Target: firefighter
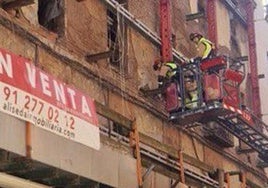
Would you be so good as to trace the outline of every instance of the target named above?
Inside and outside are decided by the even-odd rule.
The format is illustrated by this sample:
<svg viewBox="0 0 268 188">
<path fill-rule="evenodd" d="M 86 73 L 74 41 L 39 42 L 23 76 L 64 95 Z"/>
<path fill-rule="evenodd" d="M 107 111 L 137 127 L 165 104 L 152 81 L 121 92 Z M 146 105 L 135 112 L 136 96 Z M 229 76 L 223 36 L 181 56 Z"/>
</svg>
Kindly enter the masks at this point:
<svg viewBox="0 0 268 188">
<path fill-rule="evenodd" d="M 159 60 L 157 60 L 154 62 L 153 69 L 156 71 L 160 71 L 158 77 L 158 79 L 159 87 L 163 86 L 169 81 L 178 81 L 178 64 L 172 61 L 168 62 L 164 62 L 164 63 Z"/>
<path fill-rule="evenodd" d="M 201 61 L 212 57 L 214 56 L 215 46 L 212 42 L 205 38 L 201 34 L 197 33 L 191 33 L 189 37 L 190 37 L 190 40 L 194 42 L 196 45 L 198 53 L 197 58 L 198 59 L 202 60 Z"/>
<path fill-rule="evenodd" d="M 194 76 L 195 75 L 186 75 L 184 76 L 185 92 L 185 97 L 184 102 L 185 100 L 185 105 L 186 109 L 192 109 L 197 107 L 198 105 L 198 97 L 197 82 Z"/>
</svg>

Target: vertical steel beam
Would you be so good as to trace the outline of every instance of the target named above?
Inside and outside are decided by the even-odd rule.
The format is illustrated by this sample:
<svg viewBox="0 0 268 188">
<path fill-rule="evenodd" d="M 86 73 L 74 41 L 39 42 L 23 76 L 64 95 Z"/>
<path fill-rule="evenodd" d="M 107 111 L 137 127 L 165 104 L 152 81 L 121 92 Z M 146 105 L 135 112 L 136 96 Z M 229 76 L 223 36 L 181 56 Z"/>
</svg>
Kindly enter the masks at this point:
<svg viewBox="0 0 268 188">
<path fill-rule="evenodd" d="M 224 170 L 223 169 L 219 169 L 217 170 L 218 176 L 219 188 L 224 188 Z"/>
<path fill-rule="evenodd" d="M 247 187 L 246 184 L 246 176 L 245 172 L 241 172 L 240 177 L 241 175 L 241 188 L 246 188 Z"/>
<path fill-rule="evenodd" d="M 163 62 L 172 61 L 172 55 L 171 36 L 171 15 L 170 0 L 160 0 L 160 32 L 162 44 L 161 49 L 162 60 Z"/>
<path fill-rule="evenodd" d="M 217 27 L 216 10 L 216 0 L 207 0 L 206 14 L 207 18 L 208 28 L 208 36 L 209 40 L 213 42 L 217 48 L 218 45 L 217 34 Z"/>
<path fill-rule="evenodd" d="M 185 175 L 183 161 L 183 154 L 181 150 L 178 152 L 179 157 L 180 171 L 180 180 L 184 185 L 185 183 Z"/>
<path fill-rule="evenodd" d="M 253 102 L 252 103 L 252 108 L 255 114 L 256 114 L 259 118 L 261 114 L 260 101 L 259 88 L 258 75 L 257 64 L 256 45 L 255 36 L 254 17 L 254 2 L 251 0 L 247 0 L 245 3 L 245 9 L 247 13 L 246 15 L 247 17 L 247 28 L 248 36 L 249 54 L 249 58 L 250 68 L 251 78 L 252 90 L 251 101 L 255 101 Z"/>
<path fill-rule="evenodd" d="M 130 133 L 130 146 L 133 147 L 134 151 L 134 156 L 136 159 L 136 169 L 137 179 L 138 187 L 141 188 L 142 188 L 143 182 L 142 173 L 142 169 L 141 158 L 139 142 L 139 133 L 137 127 L 136 120 L 134 120 L 132 126 L 132 131 Z"/>
<path fill-rule="evenodd" d="M 227 187 L 225 188 L 231 188 L 230 181 L 230 175 L 227 171 L 227 173 L 225 173 L 225 181 L 227 185 Z"/>
</svg>

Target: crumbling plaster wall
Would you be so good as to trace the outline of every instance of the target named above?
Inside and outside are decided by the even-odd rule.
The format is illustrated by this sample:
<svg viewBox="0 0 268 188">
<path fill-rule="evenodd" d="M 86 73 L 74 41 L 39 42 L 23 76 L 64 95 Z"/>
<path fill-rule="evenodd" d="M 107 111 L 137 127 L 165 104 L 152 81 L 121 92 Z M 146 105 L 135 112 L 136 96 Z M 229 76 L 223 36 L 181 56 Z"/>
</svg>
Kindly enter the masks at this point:
<svg viewBox="0 0 268 188">
<path fill-rule="evenodd" d="M 66 34 L 65 38 L 66 40 L 66 44 L 69 50 L 74 50 L 75 52 L 79 52 L 83 55 L 88 54 L 94 54 L 106 51 L 108 50 L 107 41 L 107 25 L 106 8 L 97 0 L 90 0 L 79 3 L 76 1 L 70 0 L 66 0 L 65 4 Z"/>
<path fill-rule="evenodd" d="M 218 26 L 217 26 L 218 44 L 218 54 L 227 55 L 227 57 L 230 53 L 230 34 L 231 36 L 230 30 L 231 32 L 230 25 L 229 12 L 226 8 L 224 4 L 220 3 L 216 3 L 217 20 Z"/>
<path fill-rule="evenodd" d="M 34 45 L 31 43 L 26 41 L 22 38 L 14 34 L 15 33 L 11 31 L 0 25 L 0 30 L 1 36 L 5 36 L 4 37 L 0 37 L 0 47 L 11 51 L 16 54 L 20 54 L 20 55 L 29 59 L 32 61 L 34 61 L 35 57 L 35 45 Z M 14 43 L 16 40 L 16 45 L 14 45 Z"/>
<path fill-rule="evenodd" d="M 237 24 L 236 27 L 236 39 L 239 45 L 239 47 L 241 51 L 241 56 L 248 56 L 249 58 L 248 38 L 247 29 L 246 27 L 241 25 L 242 24 Z M 247 94 L 247 80 L 245 79 L 243 83 L 241 85 L 241 91 Z M 244 63 L 245 65 L 245 72 L 248 73 L 250 72 L 250 65 L 249 61 L 245 61 L 241 63 Z M 248 97 L 250 96 L 245 96 Z"/>
</svg>

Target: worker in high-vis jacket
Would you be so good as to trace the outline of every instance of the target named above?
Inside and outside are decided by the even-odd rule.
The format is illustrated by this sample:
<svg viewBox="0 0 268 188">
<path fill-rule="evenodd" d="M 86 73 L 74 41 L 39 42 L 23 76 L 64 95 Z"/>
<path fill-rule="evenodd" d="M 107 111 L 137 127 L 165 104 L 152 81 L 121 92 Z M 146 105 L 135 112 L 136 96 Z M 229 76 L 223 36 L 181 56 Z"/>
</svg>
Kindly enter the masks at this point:
<svg viewBox="0 0 268 188">
<path fill-rule="evenodd" d="M 184 100 L 186 109 L 193 109 L 197 107 L 198 107 L 198 97 L 197 82 L 193 75 L 187 75 L 185 76 L 184 77 L 184 82 L 185 92 L 185 96 Z"/>
<path fill-rule="evenodd" d="M 161 60 L 157 60 L 154 62 L 153 69 L 156 71 L 160 71 L 158 76 L 158 80 L 159 86 L 160 87 L 164 85 L 166 81 L 170 81 L 179 80 L 178 75 L 178 64 L 172 61 L 164 62 L 159 61 Z"/>
<path fill-rule="evenodd" d="M 215 46 L 212 42 L 205 38 L 201 34 L 197 33 L 191 33 L 190 36 L 190 40 L 194 42 L 196 45 L 198 53 L 197 56 L 199 58 L 201 58 L 201 61 L 212 57 L 214 56 Z"/>
</svg>

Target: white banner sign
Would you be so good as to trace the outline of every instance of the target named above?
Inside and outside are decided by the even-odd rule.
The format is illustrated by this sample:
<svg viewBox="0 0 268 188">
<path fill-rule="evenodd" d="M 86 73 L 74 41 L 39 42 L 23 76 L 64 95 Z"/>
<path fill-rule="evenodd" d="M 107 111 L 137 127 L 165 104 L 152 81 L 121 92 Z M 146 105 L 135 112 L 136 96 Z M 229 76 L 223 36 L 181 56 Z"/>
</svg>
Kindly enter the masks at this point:
<svg viewBox="0 0 268 188">
<path fill-rule="evenodd" d="M 81 92 L 66 84 L 57 80 L 51 76 L 45 73 L 30 63 L 24 58 L 17 56 L 2 49 L 0 49 L 0 111 L 30 122 L 39 127 L 58 135 L 80 143 L 98 150 L 100 147 L 99 129 L 94 102 L 91 98 L 85 95 Z"/>
</svg>

